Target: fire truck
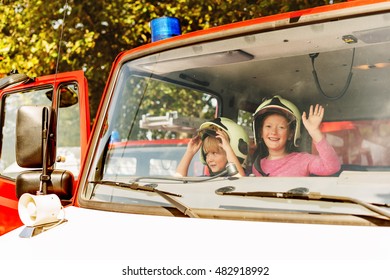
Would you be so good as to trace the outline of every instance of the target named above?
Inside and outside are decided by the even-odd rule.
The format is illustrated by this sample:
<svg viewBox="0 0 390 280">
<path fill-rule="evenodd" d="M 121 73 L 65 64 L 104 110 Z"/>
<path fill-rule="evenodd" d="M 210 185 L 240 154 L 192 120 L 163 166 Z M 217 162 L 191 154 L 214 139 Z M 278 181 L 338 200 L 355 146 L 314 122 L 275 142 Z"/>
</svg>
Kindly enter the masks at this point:
<svg viewBox="0 0 390 280">
<path fill-rule="evenodd" d="M 361 0 L 329 5 L 254 19 L 162 39 L 119 54 L 112 67 L 92 131 L 88 130 L 87 85 L 80 71 L 36 80 L 23 79 L 2 89 L 1 192 L 1 208 L 18 213 L 19 218 L 0 239 L 3 262 L 7 273 L 21 262 L 26 269 L 11 272 L 19 276 L 38 276 L 56 274 L 67 262 L 69 270 L 80 269 L 81 276 L 98 278 L 105 276 L 115 279 L 127 275 L 139 275 L 132 268 L 149 266 L 154 277 L 164 267 L 202 268 L 207 278 L 271 276 L 275 279 L 293 278 L 310 279 L 314 277 L 384 277 L 390 257 L 390 58 L 390 1 Z M 339 170 L 329 175 L 290 176 L 284 177 L 254 176 L 252 166 L 256 161 L 252 153 L 260 143 L 253 117 L 262 102 L 276 96 L 288 100 L 296 106 L 300 114 L 308 114 L 311 105 L 321 104 L 325 110 L 321 128 L 323 136 L 336 152 L 341 165 Z M 249 152 L 245 158 L 246 176 L 238 177 L 228 168 L 217 175 L 207 171 L 202 153 L 194 156 L 188 176 L 180 177 L 175 172 L 191 138 L 199 134 L 199 127 L 215 118 L 229 118 L 241 126 L 248 135 Z M 300 153 L 319 154 L 317 147 L 302 124 L 296 142 Z M 77 153 L 76 167 L 66 164 Z M 79 136 L 68 143 L 64 141 L 73 132 Z M 74 112 L 62 112 L 74 107 Z M 185 270 L 187 278 L 192 270 Z M 25 94 L 30 98 L 26 105 Z"/>
</svg>

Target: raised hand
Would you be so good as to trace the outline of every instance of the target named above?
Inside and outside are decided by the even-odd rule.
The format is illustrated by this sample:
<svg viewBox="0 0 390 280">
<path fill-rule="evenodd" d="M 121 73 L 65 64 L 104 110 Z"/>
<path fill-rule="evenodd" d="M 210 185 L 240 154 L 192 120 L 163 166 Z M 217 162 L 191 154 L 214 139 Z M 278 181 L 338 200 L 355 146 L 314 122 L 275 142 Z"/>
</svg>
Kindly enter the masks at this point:
<svg viewBox="0 0 390 280">
<path fill-rule="evenodd" d="M 323 136 L 323 135 L 320 130 L 320 126 L 324 115 L 324 109 L 321 105 L 317 104 L 316 103 L 315 107 L 312 105 L 310 106 L 308 118 L 306 112 L 303 112 L 302 117 L 302 121 L 304 125 L 308 132 L 315 142 L 318 142 L 322 140 Z"/>
</svg>

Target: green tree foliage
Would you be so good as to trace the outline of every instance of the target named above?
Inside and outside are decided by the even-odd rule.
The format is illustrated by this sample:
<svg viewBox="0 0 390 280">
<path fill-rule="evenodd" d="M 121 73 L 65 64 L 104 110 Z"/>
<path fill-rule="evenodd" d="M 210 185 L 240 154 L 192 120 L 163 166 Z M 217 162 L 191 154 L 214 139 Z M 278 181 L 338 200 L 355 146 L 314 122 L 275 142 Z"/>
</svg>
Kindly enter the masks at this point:
<svg viewBox="0 0 390 280">
<path fill-rule="evenodd" d="M 84 70 L 89 83 L 91 108 L 91 114 L 94 116 L 110 70 L 111 64 L 119 52 L 142 45 L 150 41 L 150 31 L 149 24 L 152 19 L 163 16 L 174 16 L 180 19 L 183 33 L 189 32 L 262 16 L 328 4 L 328 0 L 319 0 L 315 1 L 301 0 L 173 0 L 168 1 L 124 0 L 109 1 L 99 0 L 92 1 L 72 0 L 54 1 L 32 0 L 0 0 L 0 77 L 13 69 L 31 76 L 37 76 L 80 69 Z M 62 37 L 59 57 L 58 45 Z"/>
</svg>

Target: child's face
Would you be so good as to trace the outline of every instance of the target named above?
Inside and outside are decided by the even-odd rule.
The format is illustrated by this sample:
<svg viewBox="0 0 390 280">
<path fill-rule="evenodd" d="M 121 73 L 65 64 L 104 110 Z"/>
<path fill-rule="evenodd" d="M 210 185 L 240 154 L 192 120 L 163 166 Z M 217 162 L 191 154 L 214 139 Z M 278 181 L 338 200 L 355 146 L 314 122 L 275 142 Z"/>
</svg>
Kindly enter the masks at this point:
<svg viewBox="0 0 390 280">
<path fill-rule="evenodd" d="M 206 162 L 209 167 L 213 173 L 221 172 L 221 171 L 225 170 L 225 169 L 227 162 L 227 157 L 225 151 L 222 149 L 210 149 L 207 151 L 205 151 L 205 156 Z"/>
<path fill-rule="evenodd" d="M 265 118 L 262 129 L 261 135 L 265 144 L 271 152 L 271 150 L 277 151 L 285 149 L 286 143 L 291 135 L 289 127 L 288 120 L 284 117 L 280 115 L 276 114 L 272 114 Z"/>
</svg>

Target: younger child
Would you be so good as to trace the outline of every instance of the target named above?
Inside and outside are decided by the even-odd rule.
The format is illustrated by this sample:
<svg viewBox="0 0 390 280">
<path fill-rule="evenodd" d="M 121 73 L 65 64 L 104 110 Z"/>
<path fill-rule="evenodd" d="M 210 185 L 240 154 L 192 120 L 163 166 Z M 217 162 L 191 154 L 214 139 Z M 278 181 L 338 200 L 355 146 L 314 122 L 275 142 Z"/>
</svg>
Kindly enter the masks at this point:
<svg viewBox="0 0 390 280">
<path fill-rule="evenodd" d="M 238 176 L 245 176 L 245 172 L 244 170 L 249 149 L 249 137 L 243 128 L 228 118 L 222 117 L 203 123 L 200 127 L 196 136 L 190 140 L 185 153 L 177 168 L 176 173 L 177 176 L 187 176 L 188 172 L 188 168 L 194 155 L 201 149 L 200 155 L 202 163 L 206 165 L 209 169 L 210 175 L 216 175 L 225 170 L 227 163 L 234 163 L 238 171 Z"/>
</svg>

